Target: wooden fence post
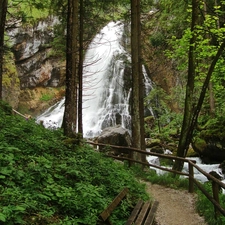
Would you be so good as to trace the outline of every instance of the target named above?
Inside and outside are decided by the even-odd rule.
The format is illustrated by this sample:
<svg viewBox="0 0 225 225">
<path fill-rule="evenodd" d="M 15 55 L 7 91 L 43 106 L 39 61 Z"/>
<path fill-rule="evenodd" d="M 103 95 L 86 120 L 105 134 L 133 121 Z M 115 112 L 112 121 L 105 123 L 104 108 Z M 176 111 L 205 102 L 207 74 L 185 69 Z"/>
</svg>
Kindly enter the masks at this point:
<svg viewBox="0 0 225 225">
<path fill-rule="evenodd" d="M 132 165 L 132 161 L 131 161 L 133 159 L 133 150 L 130 149 L 129 151 L 128 158 L 131 159 L 131 160 L 130 159 L 128 163 L 129 167 L 133 166 Z"/>
<path fill-rule="evenodd" d="M 193 180 L 194 178 L 194 174 L 193 165 L 189 162 L 188 161 L 189 173 L 189 192 L 192 193 L 194 192 L 194 184 Z"/>
<path fill-rule="evenodd" d="M 212 181 L 212 185 L 213 197 L 215 201 L 219 204 L 219 186 L 216 182 Z M 217 218 L 218 217 L 220 213 L 215 205 L 214 206 L 215 218 Z"/>
</svg>

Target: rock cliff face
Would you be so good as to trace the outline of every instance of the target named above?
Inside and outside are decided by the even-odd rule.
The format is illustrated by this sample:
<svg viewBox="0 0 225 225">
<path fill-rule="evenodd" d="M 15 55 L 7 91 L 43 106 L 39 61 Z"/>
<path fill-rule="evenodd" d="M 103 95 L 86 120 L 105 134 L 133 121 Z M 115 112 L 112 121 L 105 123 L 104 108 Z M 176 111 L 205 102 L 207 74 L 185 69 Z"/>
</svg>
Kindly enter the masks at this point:
<svg viewBox="0 0 225 225">
<path fill-rule="evenodd" d="M 54 37 L 54 26 L 60 22 L 54 17 L 50 17 L 46 19 L 41 21 L 36 24 L 32 26 L 28 25 L 25 26 L 19 23 L 19 25 L 15 28 L 8 28 L 7 31 L 8 34 L 12 43 L 12 50 L 14 54 L 16 67 L 20 85 L 20 91 L 18 108 L 29 113 L 35 113 L 36 110 L 40 112 L 40 100 L 42 104 L 44 98 L 40 96 L 49 96 L 49 99 L 52 92 L 52 88 L 63 87 L 64 82 L 65 72 L 65 63 L 59 58 L 51 56 L 52 48 L 51 43 Z M 34 98 L 35 93 L 40 93 L 39 99 Z M 51 88 L 50 95 L 49 92 L 49 86 Z M 47 88 L 46 91 L 43 87 Z M 37 90 L 41 88 L 41 91 Z M 54 96 L 51 97 L 54 99 Z"/>
<path fill-rule="evenodd" d="M 16 65 L 20 82 L 21 89 L 29 88 L 33 88 L 39 86 L 49 86 L 56 87 L 62 85 L 61 73 L 65 71 L 60 64 L 58 59 L 49 56 L 52 50 L 51 46 L 51 42 L 54 37 L 54 27 L 59 21 L 55 17 L 51 17 L 43 21 L 39 21 L 36 25 L 32 26 L 23 27 L 22 25 L 18 28 L 8 30 L 8 33 L 13 43 L 12 51 L 14 52 Z"/>
</svg>

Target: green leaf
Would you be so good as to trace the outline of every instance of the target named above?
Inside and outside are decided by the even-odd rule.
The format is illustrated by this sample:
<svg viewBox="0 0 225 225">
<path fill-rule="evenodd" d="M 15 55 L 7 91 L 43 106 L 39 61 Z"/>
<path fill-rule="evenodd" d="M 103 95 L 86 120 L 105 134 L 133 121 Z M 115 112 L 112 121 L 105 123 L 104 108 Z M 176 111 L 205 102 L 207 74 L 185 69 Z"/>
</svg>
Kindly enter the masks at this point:
<svg viewBox="0 0 225 225">
<path fill-rule="evenodd" d="M 0 221 L 5 222 L 6 220 L 6 216 L 4 214 L 0 213 Z"/>
<path fill-rule="evenodd" d="M 25 211 L 27 209 L 21 206 L 16 206 L 15 209 L 17 211 Z"/>
</svg>

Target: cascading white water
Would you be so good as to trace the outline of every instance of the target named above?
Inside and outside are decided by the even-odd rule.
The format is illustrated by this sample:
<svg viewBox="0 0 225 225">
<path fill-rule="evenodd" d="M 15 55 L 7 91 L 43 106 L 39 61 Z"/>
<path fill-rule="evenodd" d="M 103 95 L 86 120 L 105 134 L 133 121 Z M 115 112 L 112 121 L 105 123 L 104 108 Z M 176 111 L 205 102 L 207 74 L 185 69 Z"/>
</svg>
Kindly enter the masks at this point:
<svg viewBox="0 0 225 225">
<path fill-rule="evenodd" d="M 124 89 L 124 79 L 125 61 L 130 61 L 130 57 L 121 44 L 124 30 L 124 24 L 119 22 L 110 22 L 97 34 L 91 43 L 86 53 L 84 63 L 83 88 L 83 125 L 84 137 L 96 137 L 105 127 L 114 126 L 119 123 L 124 127 L 130 129 L 130 124 L 129 103 L 131 88 Z M 45 127 L 60 127 L 62 123 L 62 119 L 64 110 L 64 98 L 61 102 L 52 107 L 37 118 L 37 121 L 42 120 Z"/>
<path fill-rule="evenodd" d="M 121 43 L 124 29 L 124 24 L 119 22 L 110 22 L 107 26 L 102 29 L 100 33 L 96 35 L 87 52 L 84 64 L 84 74 L 83 81 L 84 79 L 83 106 L 83 125 L 84 135 L 90 137 L 97 136 L 105 127 L 114 126 L 119 123 L 124 127 L 128 128 L 130 119 L 128 108 L 129 106 L 129 93 L 125 93 L 124 88 L 124 74 L 125 64 L 121 57 L 129 58 L 128 55 L 120 43 Z"/>
</svg>

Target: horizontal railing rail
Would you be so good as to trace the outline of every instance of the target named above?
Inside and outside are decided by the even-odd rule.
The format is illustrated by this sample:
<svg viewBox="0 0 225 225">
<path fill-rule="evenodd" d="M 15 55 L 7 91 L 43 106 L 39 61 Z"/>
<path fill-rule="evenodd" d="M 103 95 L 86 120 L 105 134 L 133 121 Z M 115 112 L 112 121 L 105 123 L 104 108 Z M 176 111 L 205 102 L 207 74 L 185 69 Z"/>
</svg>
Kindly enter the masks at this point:
<svg viewBox="0 0 225 225">
<path fill-rule="evenodd" d="M 219 198 L 219 193 L 221 186 L 224 190 L 225 188 L 225 184 L 210 174 L 206 172 L 199 167 L 194 160 L 192 160 L 180 157 L 165 154 L 161 154 L 142 150 L 140 149 L 129 147 L 119 146 L 99 143 L 91 142 L 92 141 L 87 141 L 87 143 L 93 146 L 97 147 L 102 151 L 116 151 L 114 150 L 121 152 L 121 153 L 126 152 L 128 156 L 124 156 L 125 154 L 122 156 L 110 155 L 106 155 L 115 159 L 116 159 L 124 161 L 125 160 L 129 162 L 129 165 L 132 165 L 132 163 L 138 163 L 147 166 L 179 175 L 187 176 L 189 180 L 189 190 L 187 190 L 191 193 L 194 192 L 194 183 L 200 191 L 205 195 L 214 206 L 215 215 L 215 219 L 221 213 L 224 217 L 225 215 L 225 209 L 220 205 Z M 162 158 L 174 160 L 179 160 L 183 162 L 184 163 L 188 163 L 188 173 L 183 172 L 164 167 L 146 162 L 142 162 L 134 159 L 133 156 L 133 152 L 137 152 L 145 155 L 156 156 L 160 158 Z M 198 180 L 194 178 L 194 169 L 198 170 L 199 172 L 205 176 L 209 180 L 211 180 L 212 186 L 212 195 L 206 191 L 206 190 L 203 186 Z"/>
</svg>

